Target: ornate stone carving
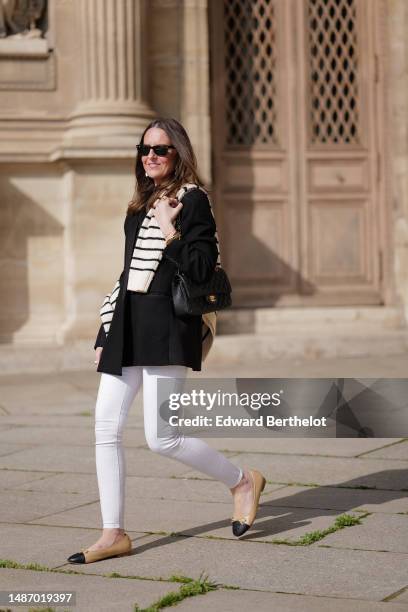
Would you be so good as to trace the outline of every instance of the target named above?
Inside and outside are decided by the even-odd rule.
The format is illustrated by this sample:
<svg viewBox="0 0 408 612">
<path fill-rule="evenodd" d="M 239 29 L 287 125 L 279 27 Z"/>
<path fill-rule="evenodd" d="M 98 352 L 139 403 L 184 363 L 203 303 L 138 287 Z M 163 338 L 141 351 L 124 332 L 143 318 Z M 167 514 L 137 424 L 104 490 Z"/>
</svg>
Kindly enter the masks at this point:
<svg viewBox="0 0 408 612">
<path fill-rule="evenodd" d="M 46 29 L 46 14 L 47 4 L 46 0 L 0 0 L 0 38 L 19 39 L 23 38 L 26 39 L 41 38 Z"/>
</svg>

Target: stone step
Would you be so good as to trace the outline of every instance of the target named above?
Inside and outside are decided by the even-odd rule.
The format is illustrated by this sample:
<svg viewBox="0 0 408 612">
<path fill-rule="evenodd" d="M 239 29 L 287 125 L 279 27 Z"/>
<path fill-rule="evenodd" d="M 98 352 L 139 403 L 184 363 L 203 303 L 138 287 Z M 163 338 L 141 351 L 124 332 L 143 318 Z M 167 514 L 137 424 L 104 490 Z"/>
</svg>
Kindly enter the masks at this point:
<svg viewBox="0 0 408 612">
<path fill-rule="evenodd" d="M 226 363 L 269 363 L 276 359 L 295 358 L 313 359 L 343 357 L 367 357 L 403 354 L 408 354 L 408 331 L 404 329 L 395 329 L 385 330 L 368 328 L 363 326 L 353 329 L 338 326 L 335 330 L 324 331 L 320 328 L 299 329 L 293 325 L 291 329 L 283 327 L 274 333 L 254 334 L 250 333 L 240 334 L 229 334 L 219 335 L 216 339 L 206 362 L 210 366 Z"/>
<path fill-rule="evenodd" d="M 368 307 L 274 308 L 232 309 L 219 312 L 217 319 L 217 331 L 219 335 L 208 357 L 208 365 L 215 365 L 228 359 L 237 363 L 258 361 L 269 362 L 279 358 L 311 358 L 360 357 L 400 354 L 408 351 L 408 329 L 402 309 L 397 306 L 366 306 Z"/>
<path fill-rule="evenodd" d="M 392 306 L 369 306 L 365 307 L 332 307 L 310 308 L 289 307 L 281 308 L 246 308 L 228 309 L 217 314 L 217 332 L 224 334 L 247 333 L 266 333 L 281 330 L 285 327 L 291 329 L 295 326 L 299 330 L 304 326 L 307 330 L 312 326 L 318 327 L 323 331 L 332 330 L 340 326 L 345 329 L 350 328 L 357 329 L 362 328 L 403 329 L 406 325 L 404 314 L 401 308 Z"/>
<path fill-rule="evenodd" d="M 408 330 L 392 330 L 342 329 L 332 330 L 328 333 L 302 330 L 292 327 L 292 329 L 266 334 L 226 334 L 217 336 L 205 365 L 209 367 L 236 363 L 253 365 L 257 363 L 261 366 L 279 359 L 291 358 L 312 359 L 347 357 L 383 357 L 387 355 L 408 355 Z M 34 373 L 73 370 L 95 371 L 94 354 L 91 342 L 82 341 L 64 346 L 22 346 L 4 345 L 0 347 L 0 374 Z"/>
</svg>

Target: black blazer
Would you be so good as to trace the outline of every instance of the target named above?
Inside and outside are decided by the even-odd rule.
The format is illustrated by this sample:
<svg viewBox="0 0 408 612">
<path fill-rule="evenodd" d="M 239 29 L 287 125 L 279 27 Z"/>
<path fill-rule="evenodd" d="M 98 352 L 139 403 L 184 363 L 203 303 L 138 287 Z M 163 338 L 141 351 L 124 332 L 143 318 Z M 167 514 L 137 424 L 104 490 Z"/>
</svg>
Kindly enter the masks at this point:
<svg viewBox="0 0 408 612">
<path fill-rule="evenodd" d="M 173 241 L 164 248 L 162 256 L 147 293 L 140 296 L 146 297 L 153 292 L 171 296 L 171 284 L 177 265 L 168 259 L 175 260 L 183 271 L 195 282 L 207 282 L 216 264 L 218 255 L 217 240 L 215 236 L 216 224 L 212 214 L 208 197 L 202 190 L 196 188 L 186 192 L 182 199 L 183 206 L 180 213 L 181 238 Z M 125 240 L 124 267 L 120 277 L 120 287 L 108 335 L 107 336 L 101 323 L 94 347 L 102 346 L 103 348 L 97 371 L 120 375 L 122 374 L 122 366 L 124 327 L 124 305 L 130 265 L 137 234 L 146 213 L 144 209 L 133 215 L 127 215 L 124 224 Z M 177 317 L 172 312 L 170 325 L 167 321 L 167 328 L 171 328 L 171 338 L 167 339 L 171 345 L 165 354 L 171 354 L 176 362 L 184 363 L 186 359 L 194 363 L 197 370 L 201 370 L 201 316 Z M 145 323 L 158 324 L 154 319 L 154 312 L 151 312 L 151 320 Z M 150 309 L 146 309 L 147 317 Z"/>
</svg>

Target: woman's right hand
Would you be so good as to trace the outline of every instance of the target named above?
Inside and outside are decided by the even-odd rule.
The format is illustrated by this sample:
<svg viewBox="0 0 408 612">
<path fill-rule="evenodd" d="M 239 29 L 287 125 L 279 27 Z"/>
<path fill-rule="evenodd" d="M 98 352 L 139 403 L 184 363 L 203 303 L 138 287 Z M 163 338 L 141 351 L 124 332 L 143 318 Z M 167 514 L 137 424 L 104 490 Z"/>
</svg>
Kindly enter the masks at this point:
<svg viewBox="0 0 408 612">
<path fill-rule="evenodd" d="M 104 347 L 97 347 L 95 350 L 95 359 L 94 363 L 98 365 L 99 363 L 99 362 L 103 348 Z"/>
</svg>

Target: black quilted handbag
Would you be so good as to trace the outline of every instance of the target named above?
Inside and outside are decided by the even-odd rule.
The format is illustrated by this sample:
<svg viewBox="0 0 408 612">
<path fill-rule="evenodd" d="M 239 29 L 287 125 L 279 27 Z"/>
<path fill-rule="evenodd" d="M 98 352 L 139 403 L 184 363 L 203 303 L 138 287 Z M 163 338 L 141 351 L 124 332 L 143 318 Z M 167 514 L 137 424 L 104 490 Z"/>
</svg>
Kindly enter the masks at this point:
<svg viewBox="0 0 408 612">
<path fill-rule="evenodd" d="M 166 257 L 171 261 L 177 265 L 177 270 L 174 275 L 172 282 L 172 294 L 174 309 L 177 316 L 190 315 L 201 315 L 209 312 L 213 312 L 227 308 L 232 305 L 231 294 L 232 288 L 226 272 L 220 265 L 216 266 L 209 280 L 205 283 L 199 284 L 191 280 L 180 268 L 178 262 L 167 256 Z"/>
<path fill-rule="evenodd" d="M 177 316 L 190 315 L 199 315 L 224 309 L 231 306 L 231 286 L 226 273 L 221 266 L 217 266 L 208 282 L 200 284 L 194 282 L 183 272 L 179 268 L 174 275 L 172 282 L 172 293 L 174 309 Z M 176 264 L 175 260 L 169 258 Z"/>
</svg>

